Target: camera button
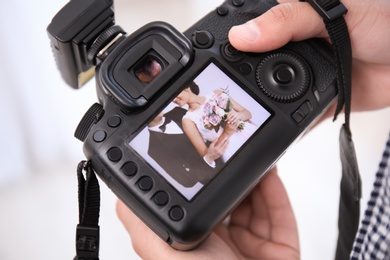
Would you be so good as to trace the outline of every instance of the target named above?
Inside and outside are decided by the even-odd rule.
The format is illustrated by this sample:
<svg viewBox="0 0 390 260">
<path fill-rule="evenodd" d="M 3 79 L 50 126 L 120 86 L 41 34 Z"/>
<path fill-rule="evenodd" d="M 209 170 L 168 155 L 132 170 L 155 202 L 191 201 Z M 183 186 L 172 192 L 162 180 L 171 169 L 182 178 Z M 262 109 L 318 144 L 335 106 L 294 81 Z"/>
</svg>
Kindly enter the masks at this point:
<svg viewBox="0 0 390 260">
<path fill-rule="evenodd" d="M 245 0 L 233 0 L 233 5 L 234 5 L 238 7 L 242 6 L 243 4 L 244 6 Z"/>
<path fill-rule="evenodd" d="M 174 206 L 173 209 L 172 207 L 169 213 L 169 217 L 174 221 L 180 221 L 184 216 L 184 212 L 182 208 L 178 206 Z"/>
<path fill-rule="evenodd" d="M 236 49 L 229 43 L 223 45 L 221 50 L 224 57 L 225 58 L 230 61 L 236 62 L 240 60 L 244 57 L 244 53 Z"/>
<path fill-rule="evenodd" d="M 229 10 L 225 5 L 223 5 L 217 8 L 217 14 L 221 16 L 226 16 L 228 14 Z"/>
<path fill-rule="evenodd" d="M 114 147 L 110 149 L 107 153 L 107 155 L 110 161 L 114 162 L 118 162 L 122 157 L 122 153 L 121 149 L 117 147 Z"/>
<path fill-rule="evenodd" d="M 169 199 L 169 196 L 167 192 L 163 191 L 160 191 L 156 193 L 153 200 L 154 200 L 155 203 L 159 206 L 164 206 L 168 203 Z"/>
<path fill-rule="evenodd" d="M 306 101 L 294 112 L 292 116 L 294 120 L 298 123 L 302 122 L 310 113 L 313 109 L 313 108 L 310 102 L 308 101 Z"/>
<path fill-rule="evenodd" d="M 249 63 L 244 63 L 239 66 L 239 71 L 243 74 L 250 74 L 253 70 L 253 68 L 251 64 Z"/>
<path fill-rule="evenodd" d="M 153 187 L 153 181 L 151 177 L 145 176 L 140 179 L 138 183 L 138 187 L 143 191 L 150 191 Z"/>
<path fill-rule="evenodd" d="M 98 143 L 103 142 L 106 138 L 107 135 L 105 131 L 101 130 L 96 131 L 93 135 L 93 140 Z"/>
<path fill-rule="evenodd" d="M 133 162 L 126 162 L 122 167 L 121 169 L 122 171 L 125 175 L 130 177 L 135 175 L 138 171 L 138 165 Z"/>
<path fill-rule="evenodd" d="M 114 128 L 118 127 L 121 123 L 121 118 L 118 116 L 112 116 L 108 119 L 107 123 L 110 127 Z"/>
<path fill-rule="evenodd" d="M 239 54 L 239 51 L 230 44 L 227 44 L 225 48 L 226 53 L 231 56 L 235 56 Z"/>
<path fill-rule="evenodd" d="M 209 48 L 214 43 L 214 39 L 210 32 L 206 31 L 196 31 L 193 36 L 193 42 L 196 47 L 206 49 L 204 48 Z"/>
<path fill-rule="evenodd" d="M 294 78 L 294 70 L 289 66 L 285 65 L 281 65 L 281 67 L 277 69 L 274 75 L 275 80 L 280 84 L 288 84 L 292 82 Z"/>
</svg>

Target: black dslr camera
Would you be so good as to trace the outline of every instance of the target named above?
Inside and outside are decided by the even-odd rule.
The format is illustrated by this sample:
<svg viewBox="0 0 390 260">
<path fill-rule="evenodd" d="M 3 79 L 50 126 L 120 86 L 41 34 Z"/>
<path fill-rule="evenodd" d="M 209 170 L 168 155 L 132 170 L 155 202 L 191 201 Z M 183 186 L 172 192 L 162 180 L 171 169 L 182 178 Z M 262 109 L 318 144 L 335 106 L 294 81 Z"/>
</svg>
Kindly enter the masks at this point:
<svg viewBox="0 0 390 260">
<path fill-rule="evenodd" d="M 335 69 L 332 52 L 325 43 L 314 39 L 301 42 L 292 42 L 277 50 L 265 53 L 243 53 L 233 48 L 228 41 L 228 32 L 231 27 L 261 15 L 278 3 L 273 0 L 227 0 L 182 34 L 167 23 L 155 22 L 146 25 L 131 35 L 127 35 L 119 26 L 115 25 L 112 0 L 72 0 L 54 18 L 48 29 L 55 57 L 61 73 L 66 82 L 76 89 L 95 73 L 98 103 L 94 104 L 81 121 L 76 131 L 76 137 L 84 142 L 84 152 L 99 176 L 129 208 L 166 242 L 176 249 L 185 250 L 195 247 L 234 209 L 284 153 L 291 144 L 305 132 L 337 96 Z M 224 141 L 223 147 L 217 155 L 210 156 L 209 152 Z M 234 113 L 238 119 L 233 122 L 230 117 Z M 192 103 L 194 96 L 198 102 Z"/>
</svg>

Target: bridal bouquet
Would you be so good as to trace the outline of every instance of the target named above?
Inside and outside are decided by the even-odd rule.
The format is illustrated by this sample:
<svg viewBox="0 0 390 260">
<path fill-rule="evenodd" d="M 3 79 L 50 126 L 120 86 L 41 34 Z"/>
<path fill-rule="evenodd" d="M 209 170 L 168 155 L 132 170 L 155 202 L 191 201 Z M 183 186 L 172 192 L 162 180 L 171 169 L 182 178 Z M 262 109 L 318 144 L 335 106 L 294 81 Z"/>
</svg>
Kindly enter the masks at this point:
<svg viewBox="0 0 390 260">
<path fill-rule="evenodd" d="M 228 94 L 224 92 L 220 94 L 215 94 L 210 98 L 206 102 L 203 109 L 203 116 L 202 116 L 204 127 L 210 130 L 215 129 L 216 132 L 218 132 L 220 127 L 224 128 L 226 124 L 227 116 L 233 108 L 233 104 L 232 104 Z M 237 129 L 239 131 L 243 130 L 245 124 L 241 122 Z"/>
</svg>

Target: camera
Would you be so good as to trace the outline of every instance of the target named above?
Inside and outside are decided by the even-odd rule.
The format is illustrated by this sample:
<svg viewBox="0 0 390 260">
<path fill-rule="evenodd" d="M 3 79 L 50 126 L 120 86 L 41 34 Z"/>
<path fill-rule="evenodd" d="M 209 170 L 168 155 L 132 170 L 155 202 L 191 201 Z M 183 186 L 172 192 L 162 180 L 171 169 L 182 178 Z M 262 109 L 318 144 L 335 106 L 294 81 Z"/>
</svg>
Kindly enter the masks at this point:
<svg viewBox="0 0 390 260">
<path fill-rule="evenodd" d="M 327 44 L 317 39 L 289 43 L 279 49 L 264 53 L 246 53 L 235 50 L 228 40 L 228 31 L 232 26 L 244 23 L 262 14 L 277 4 L 275 0 L 227 0 L 183 33 L 165 22 L 154 22 L 146 25 L 129 35 L 115 23 L 112 0 L 72 0 L 53 19 L 47 30 L 59 69 L 65 81 L 74 88 L 78 88 L 95 74 L 98 102 L 87 111 L 76 130 L 75 136 L 84 143 L 84 152 L 101 180 L 144 222 L 165 241 L 174 248 L 181 250 L 190 250 L 200 244 L 210 233 L 217 224 L 221 223 L 273 166 L 289 147 L 307 130 L 335 99 L 338 93 L 332 52 Z M 219 153 L 210 153 L 219 146 Z"/>
</svg>

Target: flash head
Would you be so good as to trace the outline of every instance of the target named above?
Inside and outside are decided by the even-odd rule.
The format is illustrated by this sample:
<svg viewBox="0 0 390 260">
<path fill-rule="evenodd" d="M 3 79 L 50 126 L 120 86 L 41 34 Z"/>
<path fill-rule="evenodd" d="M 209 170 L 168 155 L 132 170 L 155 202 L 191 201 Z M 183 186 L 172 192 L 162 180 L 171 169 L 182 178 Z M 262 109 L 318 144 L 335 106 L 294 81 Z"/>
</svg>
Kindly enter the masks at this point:
<svg viewBox="0 0 390 260">
<path fill-rule="evenodd" d="M 115 25 L 113 6 L 113 0 L 73 0 L 63 7 L 55 16 L 52 20 L 47 29 L 51 44 L 54 56 L 63 78 L 67 84 L 76 89 L 81 87 L 90 79 L 94 76 L 96 62 L 92 59 L 87 56 L 93 44 L 101 35 L 100 40 L 104 40 L 104 42 L 110 41 L 117 35 L 110 33 L 102 34 Z"/>
</svg>

